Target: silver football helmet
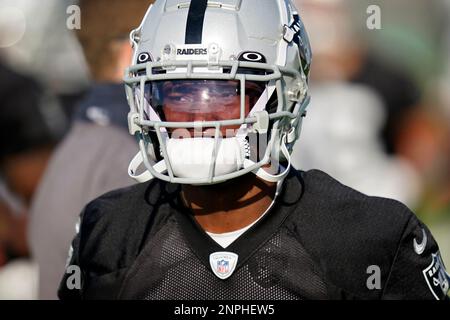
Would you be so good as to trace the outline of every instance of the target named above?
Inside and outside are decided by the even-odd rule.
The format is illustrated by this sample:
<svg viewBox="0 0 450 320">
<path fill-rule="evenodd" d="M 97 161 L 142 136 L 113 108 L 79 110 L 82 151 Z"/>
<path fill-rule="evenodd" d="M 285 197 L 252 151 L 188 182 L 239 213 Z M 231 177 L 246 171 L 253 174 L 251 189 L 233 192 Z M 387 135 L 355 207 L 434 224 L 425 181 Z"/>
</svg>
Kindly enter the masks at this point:
<svg viewBox="0 0 450 320">
<path fill-rule="evenodd" d="M 305 28 L 291 0 L 215 0 L 157 0 L 148 10 L 141 25 L 130 35 L 134 53 L 132 65 L 127 69 L 124 78 L 128 100 L 130 105 L 129 124 L 130 133 L 137 138 L 140 150 L 130 164 L 129 175 L 140 182 L 156 178 L 175 183 L 199 185 L 219 183 L 252 172 L 262 179 L 273 182 L 281 181 L 290 170 L 290 154 L 294 143 L 299 136 L 302 120 L 309 102 L 308 89 L 308 80 L 311 61 L 311 49 Z M 145 170 L 140 174 L 136 173 L 143 163 Z"/>
</svg>

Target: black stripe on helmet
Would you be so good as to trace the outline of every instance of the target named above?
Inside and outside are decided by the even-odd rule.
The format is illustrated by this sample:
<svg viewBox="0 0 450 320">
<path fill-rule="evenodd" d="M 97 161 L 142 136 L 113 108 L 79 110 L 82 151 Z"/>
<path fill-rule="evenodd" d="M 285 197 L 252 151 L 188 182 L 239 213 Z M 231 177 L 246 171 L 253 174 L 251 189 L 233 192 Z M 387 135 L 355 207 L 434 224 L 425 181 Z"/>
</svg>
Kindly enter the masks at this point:
<svg viewBox="0 0 450 320">
<path fill-rule="evenodd" d="M 190 4 L 187 21 L 186 30 L 185 40 L 185 44 L 202 44 L 202 38 L 204 19 L 207 7 L 208 0 L 192 0 Z"/>
</svg>

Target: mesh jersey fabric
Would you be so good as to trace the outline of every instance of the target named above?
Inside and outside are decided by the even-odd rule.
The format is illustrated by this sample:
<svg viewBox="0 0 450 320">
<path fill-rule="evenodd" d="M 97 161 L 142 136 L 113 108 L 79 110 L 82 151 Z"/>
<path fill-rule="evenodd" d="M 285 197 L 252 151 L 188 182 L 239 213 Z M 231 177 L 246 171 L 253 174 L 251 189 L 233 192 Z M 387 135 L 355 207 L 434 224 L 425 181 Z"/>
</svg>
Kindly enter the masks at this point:
<svg viewBox="0 0 450 320">
<path fill-rule="evenodd" d="M 209 265 L 209 255 L 223 249 L 203 231 L 179 200 L 180 186 L 159 181 L 155 181 L 108 193 L 87 205 L 81 215 L 82 222 L 79 234 L 74 238 L 71 265 L 78 265 L 82 271 L 82 285 L 80 289 L 71 289 L 66 285 L 71 274 L 67 272 L 60 284 L 59 297 L 63 299 L 141 299 L 164 300 L 234 300 L 371 299 L 435 299 L 433 292 L 444 298 L 446 293 L 431 287 L 423 272 L 433 262 L 432 257 L 439 249 L 430 232 L 407 207 L 394 200 L 366 196 L 341 184 L 323 172 L 316 170 L 305 172 L 292 170 L 286 179 L 282 190 L 272 210 L 226 249 L 239 256 L 235 271 L 227 280 L 216 278 Z M 370 287 L 368 283 L 370 266 L 379 267 L 379 287 Z M 414 252 L 413 239 L 422 239 L 422 232 L 426 232 L 428 241 L 422 254 Z"/>
<path fill-rule="evenodd" d="M 222 280 L 216 277 L 209 268 L 200 261 L 186 243 L 178 222 L 174 221 L 165 226 L 145 249 L 132 268 L 125 280 L 126 284 L 120 294 L 119 298 L 129 299 L 160 300 L 267 300 L 295 300 L 308 298 L 321 299 L 326 298 L 326 286 L 309 255 L 287 230 L 280 230 L 274 235 L 260 248 L 237 270 L 229 280 Z"/>
</svg>

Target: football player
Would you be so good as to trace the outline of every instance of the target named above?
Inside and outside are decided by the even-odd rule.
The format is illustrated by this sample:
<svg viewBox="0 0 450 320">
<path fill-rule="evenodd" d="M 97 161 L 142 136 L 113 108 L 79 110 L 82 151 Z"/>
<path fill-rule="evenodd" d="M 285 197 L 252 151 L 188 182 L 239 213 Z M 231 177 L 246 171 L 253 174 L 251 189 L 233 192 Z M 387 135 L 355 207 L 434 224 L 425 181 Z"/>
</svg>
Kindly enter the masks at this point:
<svg viewBox="0 0 450 320">
<path fill-rule="evenodd" d="M 79 231 L 73 242 L 72 255 L 59 290 L 61 299 L 109 299 L 194 300 L 248 299 L 261 300 L 326 299 L 443 299 L 447 296 L 449 277 L 444 268 L 438 246 L 427 227 L 404 205 L 394 200 L 366 196 L 341 184 L 321 171 L 297 171 L 290 166 L 290 152 L 298 137 L 309 100 L 308 81 L 312 55 L 306 31 L 297 10 L 290 0 L 249 0 L 196 1 L 157 0 L 147 13 L 141 25 L 130 34 L 135 58 L 124 76 L 130 109 L 129 132 L 136 137 L 140 151 L 130 163 L 129 174 L 142 184 L 108 193 L 88 204 L 81 214 Z"/>
</svg>

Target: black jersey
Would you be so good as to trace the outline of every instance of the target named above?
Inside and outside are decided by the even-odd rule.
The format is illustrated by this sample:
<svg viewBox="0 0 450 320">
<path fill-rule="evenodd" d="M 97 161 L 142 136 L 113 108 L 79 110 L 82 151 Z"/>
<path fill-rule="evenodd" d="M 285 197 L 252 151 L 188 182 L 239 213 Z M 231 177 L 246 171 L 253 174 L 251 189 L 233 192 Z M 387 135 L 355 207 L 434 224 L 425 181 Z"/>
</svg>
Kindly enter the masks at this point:
<svg viewBox="0 0 450 320">
<path fill-rule="evenodd" d="M 180 186 L 157 180 L 108 193 L 87 205 L 83 211 L 80 231 L 73 241 L 73 254 L 69 264 L 81 270 L 82 279 L 80 287 L 67 286 L 74 268 L 68 268 L 60 286 L 59 297 L 63 299 L 139 299 L 162 300 L 292 300 L 315 299 L 443 299 L 447 297 L 449 277 L 444 268 L 437 244 L 426 226 L 420 222 L 408 208 L 394 200 L 367 196 L 343 185 L 321 171 L 315 170 L 303 172 L 293 170 L 286 179 L 281 192 L 270 212 L 225 249 L 212 240 L 196 222 L 189 211 L 180 204 Z M 211 256 L 218 252 L 227 252 L 237 256 L 236 266 L 230 266 L 226 260 L 217 261 L 217 266 L 212 265 Z M 216 267 L 221 272 L 233 273 L 223 280 L 212 269 Z"/>
</svg>

